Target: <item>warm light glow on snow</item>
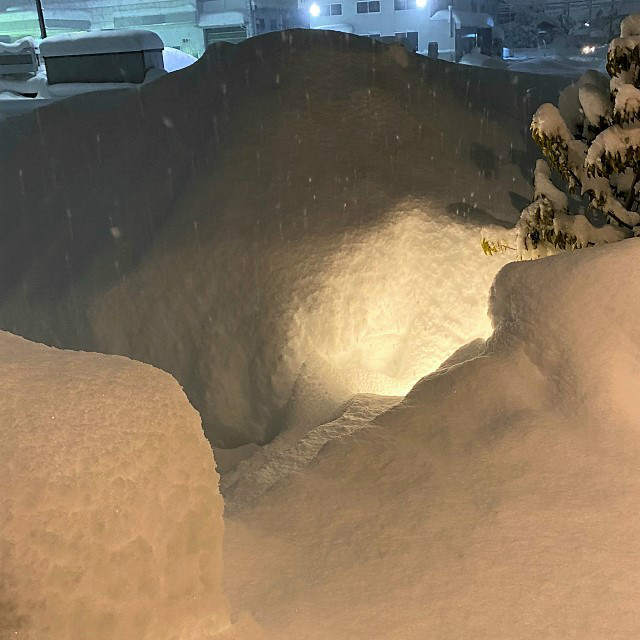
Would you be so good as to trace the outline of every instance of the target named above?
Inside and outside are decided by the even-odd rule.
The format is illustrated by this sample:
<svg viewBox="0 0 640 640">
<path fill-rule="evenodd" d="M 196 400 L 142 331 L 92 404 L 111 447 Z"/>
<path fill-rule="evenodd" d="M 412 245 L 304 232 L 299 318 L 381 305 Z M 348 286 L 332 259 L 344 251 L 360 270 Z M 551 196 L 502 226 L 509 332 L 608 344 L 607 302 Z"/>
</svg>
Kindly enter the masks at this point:
<svg viewBox="0 0 640 640">
<path fill-rule="evenodd" d="M 290 347 L 307 362 L 314 361 L 326 363 L 351 393 L 375 393 L 385 395 L 405 395 L 420 378 L 436 369 L 455 350 L 474 339 L 487 337 L 492 329 L 486 313 L 487 294 L 494 276 L 509 257 L 503 256 L 487 259 L 480 249 L 480 229 L 472 224 L 458 222 L 430 211 L 428 203 L 412 204 L 389 213 L 388 222 L 373 229 L 357 242 L 348 242 L 327 261 L 322 271 L 315 276 L 314 295 L 296 310 L 293 324 L 288 331 Z"/>
</svg>

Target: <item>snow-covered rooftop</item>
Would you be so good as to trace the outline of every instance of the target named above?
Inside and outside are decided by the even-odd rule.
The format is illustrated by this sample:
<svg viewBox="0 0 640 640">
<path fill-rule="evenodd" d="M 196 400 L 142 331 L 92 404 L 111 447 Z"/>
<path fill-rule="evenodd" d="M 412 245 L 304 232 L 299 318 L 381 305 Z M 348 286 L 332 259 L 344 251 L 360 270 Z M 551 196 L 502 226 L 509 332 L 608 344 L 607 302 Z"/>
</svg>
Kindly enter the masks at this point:
<svg viewBox="0 0 640 640">
<path fill-rule="evenodd" d="M 62 34 L 48 37 L 40 42 L 40 53 L 45 57 L 52 57 L 127 52 L 154 50 L 162 50 L 164 46 L 162 39 L 156 33 L 145 30 L 107 30 L 95 32 L 85 32 L 69 34 Z"/>
<path fill-rule="evenodd" d="M 495 25 L 493 17 L 485 13 L 481 13 L 462 11 L 455 9 L 451 12 L 457 28 L 491 28 Z M 444 20 L 449 20 L 449 10 L 439 10 L 431 16 L 431 20 L 441 21 Z"/>
</svg>

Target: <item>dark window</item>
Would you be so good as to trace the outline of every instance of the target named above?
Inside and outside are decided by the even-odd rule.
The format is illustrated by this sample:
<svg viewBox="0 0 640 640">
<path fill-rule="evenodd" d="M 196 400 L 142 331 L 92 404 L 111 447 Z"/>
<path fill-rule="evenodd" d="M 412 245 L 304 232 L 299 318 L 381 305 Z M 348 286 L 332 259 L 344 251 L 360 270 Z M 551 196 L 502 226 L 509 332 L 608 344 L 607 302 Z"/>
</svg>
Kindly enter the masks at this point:
<svg viewBox="0 0 640 640">
<path fill-rule="evenodd" d="M 336 3 L 330 5 L 330 11 L 331 15 L 342 15 L 342 4 Z"/>
<path fill-rule="evenodd" d="M 416 9 L 416 0 L 394 0 L 394 8 L 396 11 L 412 9 Z"/>
<path fill-rule="evenodd" d="M 369 3 L 365 1 L 360 1 L 358 2 L 357 3 L 357 13 L 359 14 L 364 13 L 368 13 L 368 5 Z"/>
<path fill-rule="evenodd" d="M 477 2 L 476 0 L 472 0 L 471 5 L 471 10 L 472 12 L 476 12 L 478 11 L 478 7 Z"/>
<path fill-rule="evenodd" d="M 376 13 L 380 12 L 380 1 L 378 0 L 373 0 L 368 2 L 368 5 L 369 13 Z"/>
</svg>

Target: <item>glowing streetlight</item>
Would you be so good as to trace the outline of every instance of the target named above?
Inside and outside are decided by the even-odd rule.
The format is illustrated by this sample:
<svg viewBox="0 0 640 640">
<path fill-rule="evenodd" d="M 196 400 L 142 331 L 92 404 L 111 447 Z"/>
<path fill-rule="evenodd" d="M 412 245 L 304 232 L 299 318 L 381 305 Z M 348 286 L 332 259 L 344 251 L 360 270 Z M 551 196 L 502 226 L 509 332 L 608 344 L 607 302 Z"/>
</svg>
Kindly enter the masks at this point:
<svg viewBox="0 0 640 640">
<path fill-rule="evenodd" d="M 427 0 L 416 0 L 416 7 L 420 9 L 421 9 L 425 8 L 427 4 Z"/>
<path fill-rule="evenodd" d="M 309 12 L 312 17 L 318 17 L 322 11 L 317 3 L 313 3 L 309 8 Z"/>
</svg>

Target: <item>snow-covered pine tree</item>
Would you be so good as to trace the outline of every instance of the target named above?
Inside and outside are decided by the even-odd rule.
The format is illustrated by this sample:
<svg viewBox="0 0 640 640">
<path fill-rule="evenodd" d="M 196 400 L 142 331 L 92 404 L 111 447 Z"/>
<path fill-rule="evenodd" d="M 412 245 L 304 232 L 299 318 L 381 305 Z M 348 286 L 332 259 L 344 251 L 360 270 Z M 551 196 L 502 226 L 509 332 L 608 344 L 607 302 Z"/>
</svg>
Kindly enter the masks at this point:
<svg viewBox="0 0 640 640">
<path fill-rule="evenodd" d="M 631 15 L 621 22 L 621 36 L 610 43 L 606 65 L 610 78 L 591 70 L 561 93 L 557 107 L 551 104 L 543 104 L 534 115 L 531 125 L 532 136 L 541 149 L 545 159 L 538 161 L 535 172 L 535 200 L 522 212 L 518 227 L 518 251 L 522 257 L 539 257 L 560 250 L 612 242 L 635 235 L 640 236 L 640 58 L 640 15 Z M 605 214 L 607 224 L 599 227 L 592 225 L 585 215 L 569 215 L 567 194 L 556 187 L 551 180 L 551 166 L 564 178 L 568 192 L 584 196 L 589 207 Z"/>
</svg>

